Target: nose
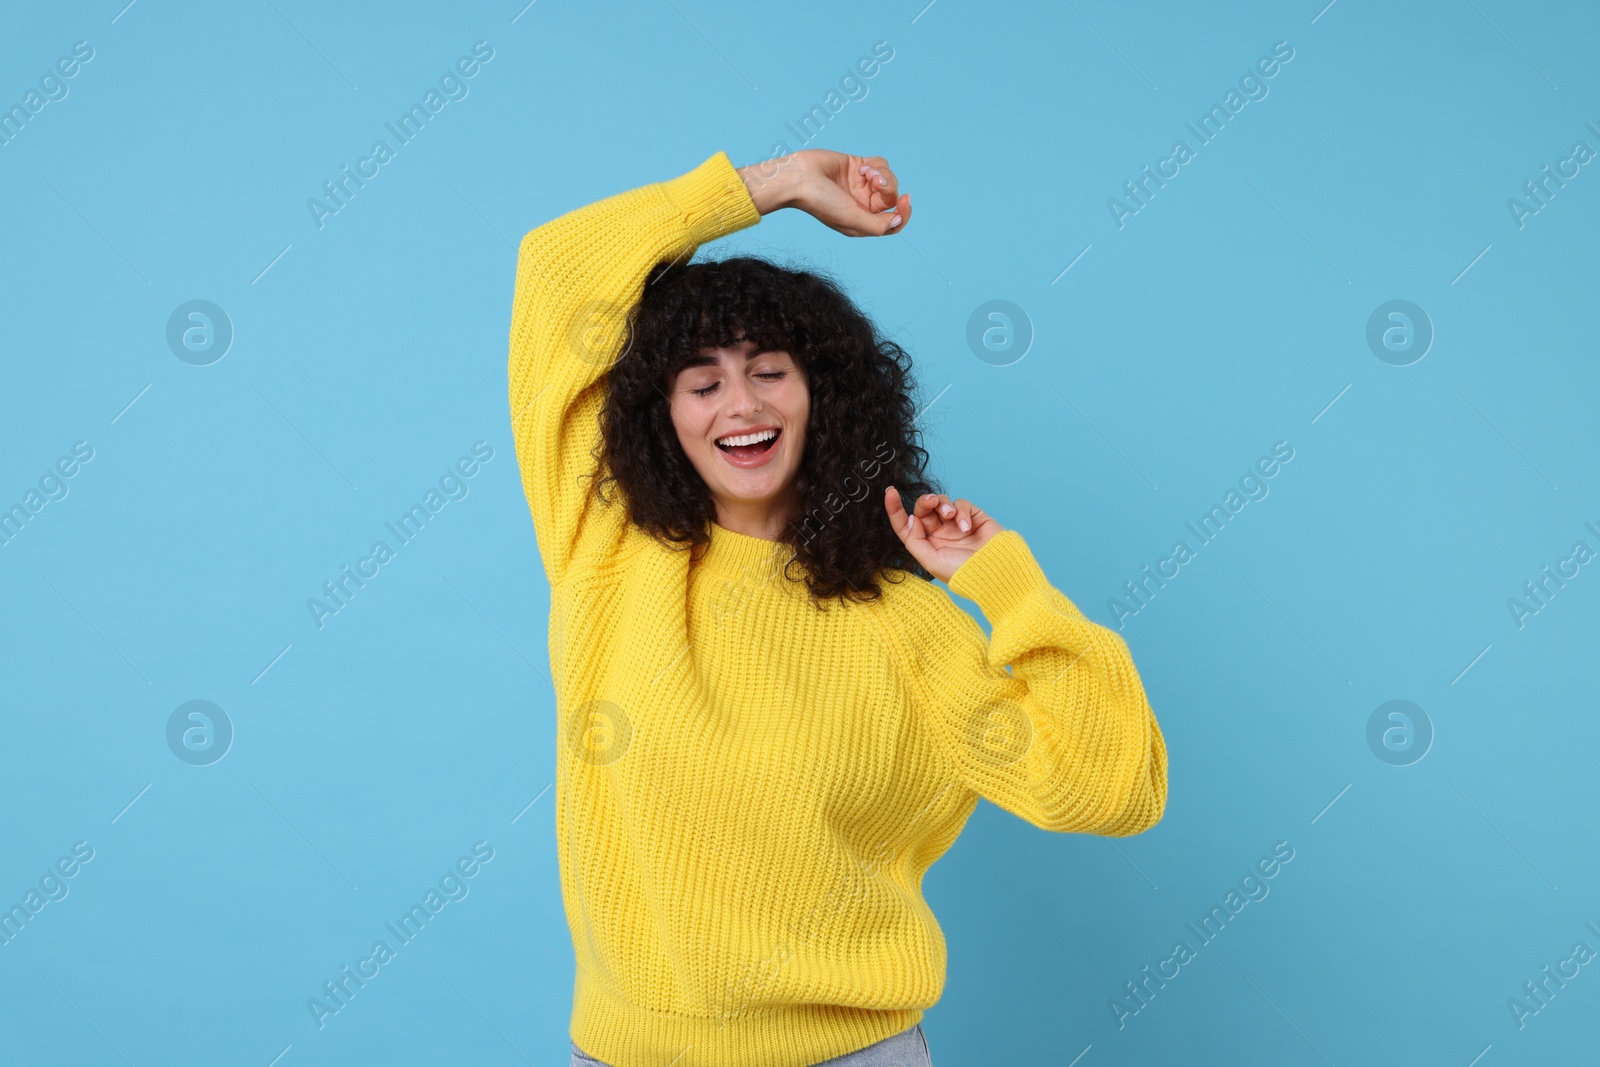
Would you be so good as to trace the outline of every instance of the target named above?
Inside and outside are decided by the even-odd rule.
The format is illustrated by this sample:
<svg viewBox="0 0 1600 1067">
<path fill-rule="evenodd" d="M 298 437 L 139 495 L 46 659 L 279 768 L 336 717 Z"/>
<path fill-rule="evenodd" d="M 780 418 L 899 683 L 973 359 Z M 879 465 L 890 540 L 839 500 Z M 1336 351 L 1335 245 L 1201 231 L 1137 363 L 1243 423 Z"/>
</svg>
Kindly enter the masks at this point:
<svg viewBox="0 0 1600 1067">
<path fill-rule="evenodd" d="M 741 414 L 751 418 L 761 410 L 761 403 L 752 385 L 746 378 L 740 376 L 732 379 L 727 395 L 729 399 L 729 414 Z"/>
</svg>

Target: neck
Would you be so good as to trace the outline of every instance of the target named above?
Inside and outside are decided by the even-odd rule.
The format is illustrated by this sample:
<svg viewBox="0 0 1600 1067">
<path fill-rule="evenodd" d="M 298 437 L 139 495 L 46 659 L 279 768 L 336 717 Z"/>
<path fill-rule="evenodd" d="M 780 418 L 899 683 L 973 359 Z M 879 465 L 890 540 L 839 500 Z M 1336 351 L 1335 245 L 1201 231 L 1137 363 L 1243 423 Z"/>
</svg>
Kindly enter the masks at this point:
<svg viewBox="0 0 1600 1067">
<path fill-rule="evenodd" d="M 791 521 L 798 513 L 798 505 L 790 500 L 781 505 L 775 505 L 770 502 L 737 502 L 727 503 L 714 499 L 717 524 L 725 529 L 770 541 L 779 541 Z"/>
</svg>

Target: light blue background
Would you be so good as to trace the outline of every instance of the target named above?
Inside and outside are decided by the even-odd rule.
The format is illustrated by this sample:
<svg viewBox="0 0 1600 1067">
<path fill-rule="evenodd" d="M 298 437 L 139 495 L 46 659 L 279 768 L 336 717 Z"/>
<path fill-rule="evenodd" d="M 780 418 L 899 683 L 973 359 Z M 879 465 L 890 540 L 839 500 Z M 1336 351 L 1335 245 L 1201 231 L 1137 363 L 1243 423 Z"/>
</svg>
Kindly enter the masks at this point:
<svg viewBox="0 0 1600 1067">
<path fill-rule="evenodd" d="M 924 1024 L 938 1064 L 1545 1064 L 1593 1049 L 1600 965 L 1588 965 L 1520 1030 L 1506 1003 L 1600 924 L 1595 802 L 1600 567 L 1588 565 L 1520 629 L 1505 602 L 1600 526 L 1594 317 L 1600 168 L 1588 166 L 1520 229 L 1505 202 L 1600 123 L 1594 8 L 1475 0 L 1218 5 L 728 4 L 348 4 L 113 2 L 8 8 L 0 20 L 0 102 L 15 102 L 79 39 L 95 56 L 0 153 L 3 346 L 0 505 L 15 502 L 79 439 L 95 456 L 0 554 L 5 739 L 0 904 L 15 901 L 79 839 L 96 855 L 0 954 L 0 1061 L 90 1064 L 564 1064 L 573 970 L 554 861 L 547 595 L 509 435 L 504 364 L 516 242 L 528 228 L 602 196 L 683 173 L 721 148 L 741 165 L 802 144 L 787 128 L 881 39 L 895 55 L 811 145 L 888 157 L 916 208 L 904 238 L 850 241 L 788 211 L 707 251 L 750 251 L 831 271 L 916 358 L 939 477 L 1026 537 L 1054 584 L 1098 621 L 1114 624 L 1109 602 L 1280 440 L 1295 458 L 1123 628 L 1170 746 L 1170 807 L 1159 826 L 1128 841 L 1049 835 L 985 803 L 924 887 L 950 943 L 949 984 Z M 496 850 L 469 887 L 320 1031 L 305 1004 L 479 839 Z M 304 605 L 480 439 L 494 460 L 321 631 Z M 480 39 L 495 58 L 321 230 L 305 204 Z M 1280 40 L 1294 59 L 1121 230 L 1105 205 Z M 1269 887 L 1121 1030 L 1108 1005 L 1280 840 L 1296 850 Z M 223 706 L 237 734 L 220 763 L 186 766 L 166 746 L 167 717 L 191 698 Z M 1367 316 L 1397 297 L 1423 306 L 1437 333 L 1425 359 L 1396 368 L 1366 347 Z M 193 367 L 166 347 L 167 316 L 192 298 L 223 306 L 236 336 L 220 362 Z M 992 298 L 1021 305 L 1036 335 L 1025 359 L 996 368 L 966 347 L 967 317 Z M 1420 763 L 1390 766 L 1365 741 L 1372 710 L 1402 697 L 1426 710 L 1437 736 Z"/>
</svg>

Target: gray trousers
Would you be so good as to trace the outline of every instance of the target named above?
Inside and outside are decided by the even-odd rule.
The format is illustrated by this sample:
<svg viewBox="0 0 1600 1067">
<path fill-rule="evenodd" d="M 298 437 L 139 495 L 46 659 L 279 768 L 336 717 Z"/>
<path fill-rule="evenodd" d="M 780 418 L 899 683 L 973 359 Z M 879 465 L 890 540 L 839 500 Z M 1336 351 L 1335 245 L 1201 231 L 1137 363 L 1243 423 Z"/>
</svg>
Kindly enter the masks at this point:
<svg viewBox="0 0 1600 1067">
<path fill-rule="evenodd" d="M 931 1054 L 920 1024 L 916 1024 L 912 1028 L 856 1051 L 824 1061 L 813 1067 L 932 1067 Z M 586 1055 L 573 1043 L 571 1067 L 611 1067 Z"/>
</svg>

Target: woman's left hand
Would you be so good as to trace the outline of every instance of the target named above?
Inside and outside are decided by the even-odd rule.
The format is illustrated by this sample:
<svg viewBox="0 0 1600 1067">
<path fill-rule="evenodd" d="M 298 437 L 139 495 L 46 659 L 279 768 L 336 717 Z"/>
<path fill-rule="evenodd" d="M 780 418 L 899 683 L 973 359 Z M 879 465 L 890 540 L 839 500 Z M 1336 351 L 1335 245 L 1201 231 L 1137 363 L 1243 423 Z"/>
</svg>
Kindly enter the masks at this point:
<svg viewBox="0 0 1600 1067">
<path fill-rule="evenodd" d="M 930 573 L 947 584 L 956 569 L 1001 530 L 1000 524 L 964 499 L 952 500 L 945 494 L 926 494 L 916 500 L 912 513 L 908 515 L 897 490 L 892 485 L 886 489 L 884 503 L 891 523 L 913 557 Z"/>
</svg>

